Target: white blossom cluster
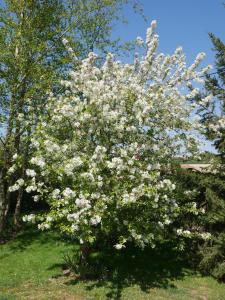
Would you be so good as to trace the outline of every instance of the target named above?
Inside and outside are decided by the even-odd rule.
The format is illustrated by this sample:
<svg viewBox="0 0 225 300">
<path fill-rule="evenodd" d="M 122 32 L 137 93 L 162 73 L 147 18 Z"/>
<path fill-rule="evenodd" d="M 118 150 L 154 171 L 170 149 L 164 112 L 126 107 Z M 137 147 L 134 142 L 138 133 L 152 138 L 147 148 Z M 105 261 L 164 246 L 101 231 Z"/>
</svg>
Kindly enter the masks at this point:
<svg viewBox="0 0 225 300">
<path fill-rule="evenodd" d="M 201 232 L 203 233 L 193 232 L 192 231 L 185 229 L 180 228 L 178 229 L 177 230 L 177 234 L 178 236 L 182 236 L 186 238 L 198 237 L 204 240 L 210 240 L 211 238 L 211 234 L 208 232 Z"/>
<path fill-rule="evenodd" d="M 197 108 L 188 101 L 193 95 L 193 91 L 187 92 L 187 88 L 193 80 L 199 82 L 204 71 L 195 71 L 205 55 L 201 53 L 190 67 L 186 66 L 184 53 L 178 47 L 172 55 L 157 54 L 158 37 L 155 33 L 156 22 L 154 20 L 147 32 L 145 47 L 147 51 L 143 57 L 135 56 L 134 64 L 123 64 L 115 60 L 113 54 L 109 53 L 104 64 L 100 68 L 96 63 L 96 56 L 93 52 L 85 59 L 80 62 L 79 67 L 71 74 L 71 80 L 63 82 L 67 90 L 64 96 L 49 97 L 46 113 L 37 127 L 33 137 L 34 155 L 26 172 L 28 182 L 26 192 L 36 192 L 35 201 L 46 198 L 51 208 L 48 214 L 36 220 L 40 229 L 46 229 L 56 225 L 60 230 L 77 236 L 81 243 L 94 241 L 99 230 L 104 234 L 115 236 L 115 248 L 119 250 L 125 247 L 127 242 L 134 241 L 143 248 L 147 243 L 154 246 L 157 239 L 162 236 L 185 209 L 191 210 L 183 204 L 181 208 L 174 194 L 177 185 L 168 179 L 170 159 L 182 151 L 188 153 L 196 147 L 196 139 L 190 137 L 193 133 L 204 129 L 198 120 L 192 121 L 191 116 Z M 137 44 L 143 46 L 144 40 L 138 37 Z M 195 205 L 191 207 L 193 213 L 199 211 Z M 34 219 L 28 216 L 24 220 Z M 176 235 L 182 235 L 179 230 Z"/>
</svg>

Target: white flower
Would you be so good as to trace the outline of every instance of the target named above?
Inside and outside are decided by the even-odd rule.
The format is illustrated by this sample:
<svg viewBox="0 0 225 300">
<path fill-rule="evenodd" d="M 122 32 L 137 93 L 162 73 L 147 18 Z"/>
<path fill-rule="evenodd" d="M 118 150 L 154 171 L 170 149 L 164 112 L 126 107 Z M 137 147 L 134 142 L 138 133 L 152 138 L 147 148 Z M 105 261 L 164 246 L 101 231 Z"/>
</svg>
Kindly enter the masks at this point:
<svg viewBox="0 0 225 300">
<path fill-rule="evenodd" d="M 151 26 L 153 29 L 156 28 L 157 24 L 157 22 L 158 21 L 154 20 L 151 22 Z"/>
<path fill-rule="evenodd" d="M 13 174 L 15 172 L 16 168 L 16 166 L 14 165 L 12 166 L 8 169 L 8 174 Z"/>
<path fill-rule="evenodd" d="M 44 230 L 43 224 L 38 224 L 38 230 Z"/>
<path fill-rule="evenodd" d="M 60 190 L 58 189 L 54 189 L 56 190 L 53 190 L 52 194 L 52 198 L 55 199 L 57 199 L 60 193 Z"/>
<path fill-rule="evenodd" d="M 15 185 L 11 186 L 8 188 L 9 192 L 14 192 L 18 190 L 19 190 L 20 186 L 17 184 L 13 184 Z"/>
<path fill-rule="evenodd" d="M 136 43 L 138 46 L 142 46 L 144 44 L 144 40 L 140 37 L 137 37 L 136 39 Z"/>
<path fill-rule="evenodd" d="M 12 158 L 14 159 L 12 160 L 16 160 L 18 156 L 18 155 L 19 154 L 15 153 Z"/>
<path fill-rule="evenodd" d="M 205 233 L 201 233 L 200 235 L 202 239 L 207 240 L 211 239 L 211 237 L 212 237 L 210 233 L 206 232 Z"/>
<path fill-rule="evenodd" d="M 191 235 L 191 232 L 188 230 L 183 230 L 183 235 L 188 237 L 189 236 Z"/>
<path fill-rule="evenodd" d="M 52 142 L 53 141 L 47 140 L 45 141 L 44 142 L 45 147 L 46 145 L 46 150 L 49 152 L 55 152 L 60 150 L 59 144 L 58 146 L 57 144 Z M 39 166 L 40 164 L 40 159 L 39 161 Z M 45 164 L 43 166 L 43 160 L 42 163 L 43 167 Z"/>
<path fill-rule="evenodd" d="M 175 190 L 176 189 L 176 185 L 173 183 L 171 186 L 171 190 Z"/>
<path fill-rule="evenodd" d="M 164 221 L 164 224 L 169 225 L 171 222 L 171 220 L 167 219 Z"/>
<path fill-rule="evenodd" d="M 52 222 L 53 221 L 53 217 L 49 216 L 47 216 L 46 221 L 48 222 Z"/>
<path fill-rule="evenodd" d="M 31 215 L 26 215 L 22 217 L 22 220 L 25 222 L 30 222 L 35 223 L 36 220 L 34 219 L 36 218 L 34 214 L 29 214 Z"/>
<path fill-rule="evenodd" d="M 178 236 L 182 235 L 183 231 L 182 229 L 177 229 L 176 233 L 177 231 L 177 235 L 180 235 Z"/>
<path fill-rule="evenodd" d="M 92 199 L 96 199 L 100 198 L 101 194 L 99 193 L 92 193 L 91 196 Z"/>
<path fill-rule="evenodd" d="M 202 214 L 205 214 L 205 209 L 203 208 L 200 210 Z"/>
<path fill-rule="evenodd" d="M 164 228 L 164 224 L 163 223 L 159 221 L 158 223 L 159 227 Z"/>
<path fill-rule="evenodd" d="M 50 224 L 48 223 L 44 223 L 43 225 L 45 229 L 49 229 L 50 228 Z"/>
<path fill-rule="evenodd" d="M 98 186 L 100 189 L 103 185 L 103 181 L 98 181 L 97 186 L 98 184 Z"/>
<path fill-rule="evenodd" d="M 75 213 L 71 214 L 68 214 L 67 217 L 68 221 L 75 221 L 73 220 L 78 221 L 79 220 L 80 214 L 81 213 Z"/>
<path fill-rule="evenodd" d="M 156 194 L 154 200 L 156 202 L 160 201 L 159 200 L 159 196 L 160 195 Z"/>
<path fill-rule="evenodd" d="M 71 227 L 72 232 L 78 231 L 79 230 L 79 226 L 75 224 L 72 224 Z"/>
<path fill-rule="evenodd" d="M 42 168 L 45 166 L 45 160 L 41 157 L 34 157 L 31 159 L 31 163 L 38 166 Z"/>
<path fill-rule="evenodd" d="M 29 193 L 33 192 L 37 190 L 37 187 L 33 185 L 29 186 L 27 186 L 25 190 L 26 190 L 27 193 Z"/>
<path fill-rule="evenodd" d="M 101 217 L 97 215 L 93 217 L 90 219 L 90 224 L 95 226 L 101 222 Z"/>
<path fill-rule="evenodd" d="M 89 200 L 86 199 L 82 197 L 81 197 L 77 199 L 76 198 L 75 202 L 78 208 L 90 208 L 90 204 Z"/>
<path fill-rule="evenodd" d="M 40 145 L 40 143 L 36 140 L 32 140 L 32 145 L 36 148 L 38 148 Z"/>
<path fill-rule="evenodd" d="M 24 179 L 21 178 L 17 180 L 17 183 L 20 187 L 24 185 L 25 181 L 24 183 Z"/>
<path fill-rule="evenodd" d="M 35 203 L 36 202 L 39 201 L 39 195 L 35 195 L 33 198 Z"/>
<path fill-rule="evenodd" d="M 62 38 L 62 43 L 66 46 L 68 44 L 68 40 L 66 38 Z"/>
<path fill-rule="evenodd" d="M 36 176 L 36 172 L 34 170 L 28 169 L 26 171 L 26 175 L 30 177 L 35 177 Z"/>
<path fill-rule="evenodd" d="M 114 245 L 114 246 L 116 250 L 120 250 L 125 247 L 123 244 L 118 244 Z"/>
<path fill-rule="evenodd" d="M 64 168 L 66 176 L 67 175 L 73 175 L 73 173 L 74 169 L 80 167 L 83 163 L 80 157 L 75 157 L 73 158 L 66 164 Z"/>
<path fill-rule="evenodd" d="M 66 188 L 62 193 L 65 198 L 70 198 L 75 196 L 75 192 L 70 189 L 71 188 Z"/>
</svg>

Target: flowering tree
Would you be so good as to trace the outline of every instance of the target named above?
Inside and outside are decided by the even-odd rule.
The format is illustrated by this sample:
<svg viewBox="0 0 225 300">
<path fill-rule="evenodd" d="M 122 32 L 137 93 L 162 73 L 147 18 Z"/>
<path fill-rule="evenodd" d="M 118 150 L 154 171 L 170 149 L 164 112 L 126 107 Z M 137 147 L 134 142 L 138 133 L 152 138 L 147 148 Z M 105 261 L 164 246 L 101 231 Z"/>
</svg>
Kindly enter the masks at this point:
<svg viewBox="0 0 225 300">
<path fill-rule="evenodd" d="M 132 240 L 143 248 L 147 243 L 153 247 L 158 239 L 165 235 L 169 227 L 178 235 L 189 236 L 199 234 L 182 228 L 176 228 L 173 224 L 179 216 L 185 212 L 198 214 L 196 203 L 188 203 L 180 207 L 175 195 L 176 185 L 168 179 L 172 158 L 181 152 L 191 153 L 197 147 L 196 132 L 204 129 L 193 116 L 197 104 L 191 104 L 189 100 L 195 95 L 196 89 L 187 90 L 192 84 L 193 80 L 198 81 L 207 68 L 200 71 L 195 71 L 205 54 L 200 53 L 194 63 L 187 69 L 185 62 L 185 57 L 180 47 L 171 55 L 157 54 L 158 36 L 153 32 L 157 22 L 153 21 L 147 31 L 146 44 L 141 38 L 137 38 L 137 44 L 145 54 L 140 60 L 137 54 L 133 64 L 123 64 L 114 60 L 113 55 L 109 53 L 103 66 L 98 68 L 95 63 L 97 55 L 90 53 L 87 59 L 81 61 L 77 70 L 71 73 L 71 80 L 63 82 L 67 89 L 65 95 L 57 98 L 49 96 L 46 112 L 34 133 L 32 141 L 33 154 L 27 174 L 26 192 L 34 193 L 34 201 L 46 200 L 50 207 L 49 212 L 41 215 L 32 215 L 24 216 L 25 221 L 37 222 L 40 229 L 56 227 L 62 231 L 76 236 L 83 243 L 91 243 L 95 241 L 99 233 L 112 237 L 116 250 L 125 247 L 127 242 Z M 20 178 L 9 190 L 14 191 L 26 183 Z"/>
</svg>

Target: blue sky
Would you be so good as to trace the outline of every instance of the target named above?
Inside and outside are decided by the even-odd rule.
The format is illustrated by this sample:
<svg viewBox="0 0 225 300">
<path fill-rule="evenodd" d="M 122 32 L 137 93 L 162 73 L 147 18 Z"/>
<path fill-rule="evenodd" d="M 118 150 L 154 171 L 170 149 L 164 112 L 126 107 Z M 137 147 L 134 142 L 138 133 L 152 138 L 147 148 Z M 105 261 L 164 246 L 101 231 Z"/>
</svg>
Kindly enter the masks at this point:
<svg viewBox="0 0 225 300">
<path fill-rule="evenodd" d="M 131 40 L 139 36 L 145 37 L 146 29 L 152 20 L 156 18 L 158 25 L 156 30 L 159 35 L 160 43 L 159 51 L 165 53 L 172 53 L 177 46 L 182 46 L 187 58 L 188 64 L 191 64 L 198 52 L 206 52 L 205 64 L 213 64 L 214 60 L 214 53 L 212 50 L 212 45 L 207 33 L 212 32 L 224 41 L 225 41 L 225 9 L 223 5 L 223 0 L 144 0 L 140 0 L 144 10 L 144 13 L 148 19 L 147 23 L 137 14 L 135 14 L 131 8 L 125 8 L 125 16 L 128 21 L 128 25 L 118 25 L 114 30 L 113 36 L 120 36 L 124 40 Z"/>
</svg>

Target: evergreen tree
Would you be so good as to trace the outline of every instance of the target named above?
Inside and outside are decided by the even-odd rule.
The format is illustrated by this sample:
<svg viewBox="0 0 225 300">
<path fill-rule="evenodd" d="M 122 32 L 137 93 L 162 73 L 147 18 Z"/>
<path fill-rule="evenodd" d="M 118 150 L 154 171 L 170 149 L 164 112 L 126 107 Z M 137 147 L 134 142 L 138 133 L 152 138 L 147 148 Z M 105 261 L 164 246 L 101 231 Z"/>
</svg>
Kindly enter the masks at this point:
<svg viewBox="0 0 225 300">
<path fill-rule="evenodd" d="M 215 67 L 216 71 L 213 76 L 207 75 L 206 82 L 205 86 L 207 91 L 211 93 L 215 96 L 215 101 L 213 106 L 213 110 L 210 115 L 211 117 L 208 121 L 216 123 L 220 117 L 224 118 L 225 112 L 225 45 L 220 38 L 216 37 L 214 34 L 210 33 L 210 37 L 214 47 L 216 53 L 215 58 Z M 215 145 L 218 150 L 223 161 L 225 161 L 225 131 L 224 126 L 220 126 L 219 131 L 219 135 L 214 133 L 214 134 L 211 133 L 210 137 L 215 138 Z"/>
<path fill-rule="evenodd" d="M 208 130 L 207 137 L 215 142 L 214 144 L 218 152 L 218 159 L 217 159 L 214 173 L 199 176 L 198 182 L 198 186 L 202 191 L 202 198 L 197 200 L 203 201 L 206 210 L 206 214 L 202 221 L 205 228 L 210 231 L 212 235 L 212 239 L 204 243 L 200 248 L 200 256 L 201 258 L 199 266 L 204 273 L 208 273 L 220 280 L 225 280 L 225 235 L 224 231 L 225 225 L 225 172 L 224 168 L 225 160 L 225 82 L 225 45 L 221 39 L 210 33 L 209 35 L 213 44 L 216 53 L 215 58 L 215 66 L 216 72 L 211 75 L 207 75 L 205 83 L 206 93 L 211 93 L 214 97 L 212 104 L 203 108 L 202 121 L 208 123 Z"/>
<path fill-rule="evenodd" d="M 195 190 L 195 194 L 188 200 L 181 197 L 180 200 L 183 203 L 187 203 L 187 201 L 195 201 L 197 204 L 199 209 L 204 209 L 206 213 L 192 219 L 190 215 L 184 215 L 179 221 L 181 226 L 190 230 L 196 229 L 194 230 L 202 231 L 202 230 L 211 234 L 211 239 L 202 242 L 202 240 L 190 241 L 186 240 L 186 247 L 188 247 L 190 255 L 189 258 L 190 262 L 198 263 L 198 268 L 205 274 L 209 274 L 221 281 L 225 281 L 225 236 L 224 232 L 225 224 L 225 178 L 223 174 L 218 174 L 195 172 L 192 170 L 188 170 L 177 168 L 173 174 L 179 182 L 177 189 L 182 194 L 184 190 Z"/>
</svg>

